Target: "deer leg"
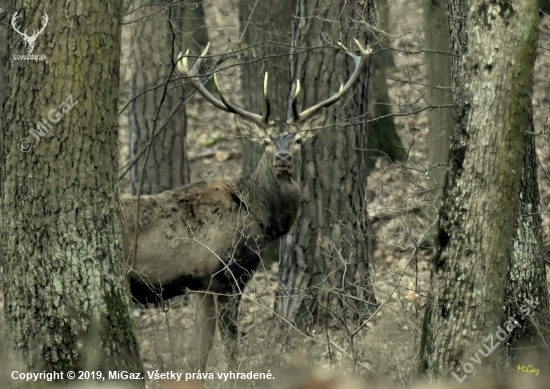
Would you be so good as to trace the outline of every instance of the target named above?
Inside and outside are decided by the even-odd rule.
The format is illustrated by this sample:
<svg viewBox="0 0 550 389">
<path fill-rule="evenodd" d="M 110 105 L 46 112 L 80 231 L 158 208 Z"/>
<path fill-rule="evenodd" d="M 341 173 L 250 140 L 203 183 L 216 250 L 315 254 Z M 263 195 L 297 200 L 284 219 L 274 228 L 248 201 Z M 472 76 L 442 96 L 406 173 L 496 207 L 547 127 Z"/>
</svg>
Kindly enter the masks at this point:
<svg viewBox="0 0 550 389">
<path fill-rule="evenodd" d="M 208 355 L 212 347 L 216 323 L 216 314 L 214 298 L 213 294 L 205 293 L 207 294 L 200 294 L 201 298 L 199 304 L 198 320 L 196 322 L 196 329 L 197 339 L 199 340 L 198 355 L 198 364 L 200 371 L 205 373 Z"/>
<path fill-rule="evenodd" d="M 241 297 L 239 293 L 231 295 L 218 295 L 219 321 L 219 325 L 226 352 L 229 359 L 228 366 L 232 371 L 236 371 L 237 367 L 238 367 L 236 362 L 238 347 L 238 330 L 237 321 L 238 309 Z"/>
</svg>

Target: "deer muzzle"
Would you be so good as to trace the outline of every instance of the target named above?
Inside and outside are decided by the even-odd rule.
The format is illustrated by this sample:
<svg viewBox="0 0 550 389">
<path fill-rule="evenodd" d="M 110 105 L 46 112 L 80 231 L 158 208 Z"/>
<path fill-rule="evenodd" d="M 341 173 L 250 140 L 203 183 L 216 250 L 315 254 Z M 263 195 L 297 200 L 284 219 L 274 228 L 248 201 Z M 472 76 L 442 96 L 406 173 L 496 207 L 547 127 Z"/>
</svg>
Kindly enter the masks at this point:
<svg viewBox="0 0 550 389">
<path fill-rule="evenodd" d="M 293 158 L 291 153 L 287 151 L 281 151 L 276 154 L 273 165 L 274 165 L 275 169 L 280 172 L 288 172 L 293 166 Z"/>
</svg>

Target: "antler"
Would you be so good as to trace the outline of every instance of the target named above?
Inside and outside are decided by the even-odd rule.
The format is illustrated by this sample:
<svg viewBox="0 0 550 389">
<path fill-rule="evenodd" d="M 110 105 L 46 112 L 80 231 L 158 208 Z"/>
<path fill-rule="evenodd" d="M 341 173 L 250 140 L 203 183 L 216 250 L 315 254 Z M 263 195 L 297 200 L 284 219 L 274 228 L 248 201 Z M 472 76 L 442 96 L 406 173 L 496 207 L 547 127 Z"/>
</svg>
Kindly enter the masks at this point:
<svg viewBox="0 0 550 389">
<path fill-rule="evenodd" d="M 257 115 L 227 101 L 220 90 L 216 73 L 214 75 L 214 79 L 220 98 L 219 100 L 209 92 L 198 76 L 198 70 L 209 49 L 210 41 L 200 55 L 194 66 L 189 71 L 188 60 L 189 49 L 186 52 L 184 56 L 181 52 L 178 57 L 178 69 L 181 73 L 190 78 L 192 83 L 195 88 L 203 97 L 217 108 L 232 113 L 237 114 L 255 123 L 264 128 L 268 126 L 270 122 L 269 118 L 270 110 L 270 103 L 267 96 L 268 80 L 267 72 L 264 81 L 264 97 L 266 105 L 266 112 L 264 116 Z"/>
<path fill-rule="evenodd" d="M 372 52 L 371 47 L 364 48 L 357 39 L 353 39 L 361 54 L 359 55 L 354 54 L 348 50 L 341 44 L 340 45 L 350 57 L 352 57 L 355 63 L 355 69 L 347 82 L 341 85 L 338 92 L 327 99 L 307 109 L 300 113 L 297 110 L 297 97 L 300 92 L 300 84 L 298 79 L 297 81 L 294 96 L 293 96 L 291 105 L 292 111 L 292 118 L 286 122 L 290 124 L 301 124 L 320 110 L 333 104 L 340 99 L 343 94 L 348 91 L 358 78 L 362 69 L 366 63 L 368 58 Z"/>
</svg>

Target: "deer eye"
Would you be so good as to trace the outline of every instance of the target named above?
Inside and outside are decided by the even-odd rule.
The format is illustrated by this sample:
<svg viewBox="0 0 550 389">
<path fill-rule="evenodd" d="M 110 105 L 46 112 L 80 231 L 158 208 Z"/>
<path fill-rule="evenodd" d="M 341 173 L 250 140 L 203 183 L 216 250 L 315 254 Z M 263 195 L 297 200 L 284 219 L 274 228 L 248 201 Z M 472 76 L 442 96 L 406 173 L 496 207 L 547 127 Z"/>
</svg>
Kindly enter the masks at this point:
<svg viewBox="0 0 550 389">
<path fill-rule="evenodd" d="M 295 138 L 295 142 L 298 144 L 302 144 L 303 140 L 301 136 L 296 136 Z"/>
<path fill-rule="evenodd" d="M 268 138 L 264 138 L 263 143 L 264 146 L 269 146 L 271 144 L 271 140 Z"/>
</svg>

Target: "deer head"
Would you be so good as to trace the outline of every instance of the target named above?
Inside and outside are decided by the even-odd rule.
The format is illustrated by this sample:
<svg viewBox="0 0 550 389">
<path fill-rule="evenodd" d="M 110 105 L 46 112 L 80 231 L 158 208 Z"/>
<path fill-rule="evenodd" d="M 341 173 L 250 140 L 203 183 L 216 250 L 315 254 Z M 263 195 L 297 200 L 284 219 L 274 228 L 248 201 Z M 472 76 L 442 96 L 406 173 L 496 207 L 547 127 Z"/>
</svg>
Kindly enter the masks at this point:
<svg viewBox="0 0 550 389">
<path fill-rule="evenodd" d="M 291 117 L 285 122 L 274 121 L 270 117 L 270 104 L 268 96 L 268 73 L 265 74 L 264 85 L 264 98 L 266 107 L 265 114 L 261 116 L 246 110 L 232 103 L 228 102 L 220 91 L 217 75 L 214 72 L 214 80 L 219 93 L 219 99 L 212 95 L 200 80 L 198 70 L 209 49 L 209 42 L 192 68 L 189 70 L 188 59 L 189 50 L 184 55 L 180 53 L 178 59 L 178 70 L 190 79 L 197 91 L 208 101 L 221 110 L 235 114 L 235 119 L 237 123 L 240 135 L 246 136 L 253 140 L 261 141 L 265 148 L 267 161 L 271 161 L 272 172 L 278 177 L 294 177 L 298 168 L 300 146 L 305 138 L 322 118 L 316 116 L 322 109 L 331 105 L 338 101 L 345 92 L 350 89 L 359 76 L 371 52 L 370 48 L 363 48 L 358 41 L 354 40 L 361 54 L 357 55 L 344 48 L 346 52 L 355 61 L 355 69 L 347 82 L 341 85 L 339 91 L 325 100 L 301 112 L 297 111 L 297 98 L 300 92 L 300 83 L 297 79 L 291 103 Z"/>
<path fill-rule="evenodd" d="M 16 23 L 16 22 L 19 17 L 17 11 L 13 16 L 11 22 L 12 28 L 20 35 L 21 35 L 24 41 L 27 46 L 27 53 L 30 54 L 33 52 L 35 42 L 40 33 L 44 30 L 47 25 L 49 19 L 46 13 L 43 17 L 44 21 L 42 28 L 39 30 L 35 30 L 31 36 L 26 35 L 26 29 L 24 32 L 20 32 Z"/>
</svg>

